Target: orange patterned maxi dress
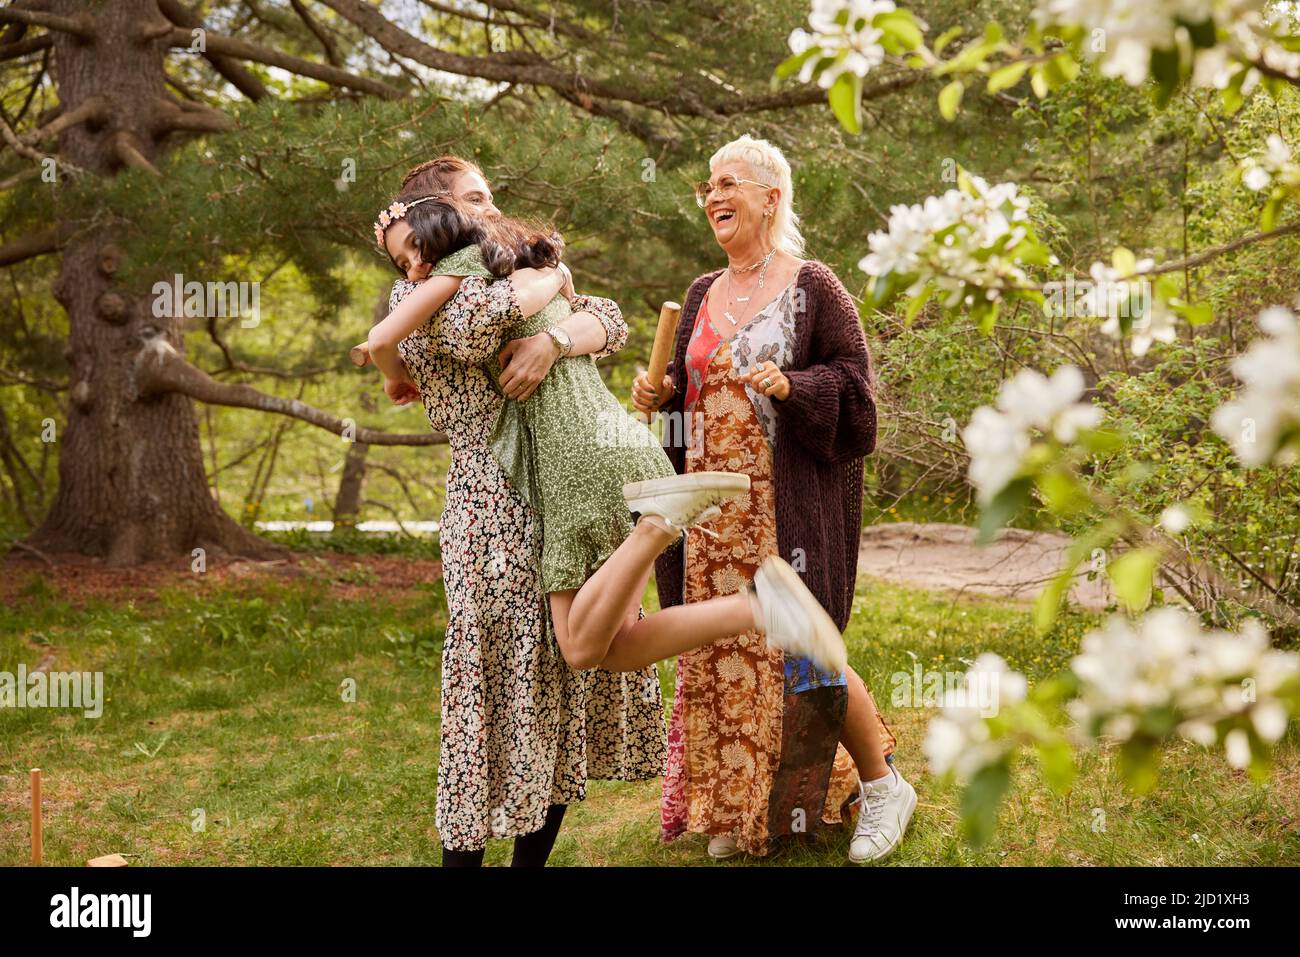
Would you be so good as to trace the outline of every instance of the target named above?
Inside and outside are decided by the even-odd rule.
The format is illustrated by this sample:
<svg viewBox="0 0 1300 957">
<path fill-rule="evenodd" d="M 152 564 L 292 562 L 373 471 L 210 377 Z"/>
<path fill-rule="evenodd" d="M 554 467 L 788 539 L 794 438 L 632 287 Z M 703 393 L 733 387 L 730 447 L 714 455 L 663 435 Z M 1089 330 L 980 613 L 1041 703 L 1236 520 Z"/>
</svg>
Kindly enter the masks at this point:
<svg viewBox="0 0 1300 957">
<path fill-rule="evenodd" d="M 814 832 L 820 822 L 839 823 L 844 805 L 858 794 L 858 770 L 838 741 L 848 701 L 844 676 L 820 672 L 806 659 L 787 660 L 780 650 L 769 649 L 760 635 L 751 631 L 679 656 L 662 807 L 663 838 L 670 841 L 686 832 L 732 836 L 744 852 L 764 856 L 773 837 Z M 737 376 L 769 358 L 782 367 L 792 348 L 795 298 L 793 285 L 737 331 L 730 342 L 722 340 L 702 305 L 687 351 L 688 381 L 684 421 L 690 424 L 686 471 L 734 471 L 750 475 L 750 493 L 721 504 L 722 516 L 708 524 L 716 539 L 691 529 L 685 551 L 684 602 L 693 602 L 739 592 L 766 557 L 777 554 L 773 452 L 775 412 L 768 399 L 749 390 Z"/>
</svg>

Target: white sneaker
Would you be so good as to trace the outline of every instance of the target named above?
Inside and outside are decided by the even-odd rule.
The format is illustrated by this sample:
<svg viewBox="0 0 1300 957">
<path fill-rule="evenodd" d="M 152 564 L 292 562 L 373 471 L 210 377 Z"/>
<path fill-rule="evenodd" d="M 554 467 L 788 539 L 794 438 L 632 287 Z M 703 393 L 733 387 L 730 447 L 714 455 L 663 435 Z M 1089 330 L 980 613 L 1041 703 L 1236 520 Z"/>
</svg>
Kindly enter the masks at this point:
<svg viewBox="0 0 1300 957">
<path fill-rule="evenodd" d="M 769 645 L 791 654 L 812 659 L 820 668 L 838 673 L 847 667 L 847 654 L 841 633 L 832 619 L 789 564 L 777 556 L 771 556 L 762 563 L 753 580 L 754 591 L 760 609 L 761 625 Z"/>
<path fill-rule="evenodd" d="M 626 484 L 623 490 L 625 500 L 631 512 L 662 517 L 674 530 L 680 531 L 721 514 L 717 506 L 720 502 L 748 491 L 750 487 L 749 475 L 717 471 L 685 474 Z"/>
<path fill-rule="evenodd" d="M 860 782 L 860 805 L 857 823 L 849 852 L 849 859 L 856 864 L 881 860 L 895 850 L 901 842 L 917 803 L 917 792 L 894 768 L 892 774 L 880 782 Z"/>
<path fill-rule="evenodd" d="M 734 838 L 724 835 L 712 837 L 708 846 L 708 854 L 712 859 L 723 860 L 734 856 L 739 853 L 738 845 Z"/>
</svg>

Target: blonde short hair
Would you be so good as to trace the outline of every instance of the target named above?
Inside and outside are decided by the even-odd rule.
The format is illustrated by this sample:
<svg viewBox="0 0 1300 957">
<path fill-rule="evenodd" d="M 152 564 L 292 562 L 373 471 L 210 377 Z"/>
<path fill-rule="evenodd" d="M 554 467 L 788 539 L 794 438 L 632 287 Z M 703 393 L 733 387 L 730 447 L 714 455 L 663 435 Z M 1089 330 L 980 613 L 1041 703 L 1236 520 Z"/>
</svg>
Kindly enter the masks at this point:
<svg viewBox="0 0 1300 957">
<path fill-rule="evenodd" d="M 793 189 L 791 169 L 781 150 L 769 141 L 755 138 L 746 134 L 718 149 L 709 160 L 710 171 L 721 162 L 742 161 L 749 165 L 755 180 L 779 189 L 780 195 L 777 208 L 768 227 L 774 246 L 796 257 L 802 258 L 806 243 L 799 227 L 799 218 L 793 208 Z"/>
</svg>

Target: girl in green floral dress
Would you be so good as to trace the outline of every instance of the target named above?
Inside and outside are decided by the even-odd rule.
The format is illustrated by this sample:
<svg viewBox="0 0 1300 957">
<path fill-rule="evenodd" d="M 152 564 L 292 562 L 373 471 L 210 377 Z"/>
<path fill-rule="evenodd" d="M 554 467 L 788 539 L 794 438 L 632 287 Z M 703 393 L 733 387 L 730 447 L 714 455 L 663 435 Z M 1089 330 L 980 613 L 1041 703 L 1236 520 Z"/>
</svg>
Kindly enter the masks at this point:
<svg viewBox="0 0 1300 957">
<path fill-rule="evenodd" d="M 845 654 L 839 630 L 789 566 L 776 557 L 756 575 L 752 590 L 641 616 L 639 606 L 656 557 L 691 526 L 716 518 L 720 501 L 749 493 L 747 475 L 712 471 L 678 476 L 651 432 L 631 417 L 605 386 L 591 356 L 567 356 L 562 336 L 556 337 L 561 356 L 527 402 L 505 401 L 489 441 L 509 480 L 536 511 L 543 525 L 542 584 L 549 597 L 557 642 L 570 667 L 629 671 L 744 631 L 764 630 L 770 644 L 842 670 Z M 468 209 L 442 197 L 420 196 L 394 202 L 380 217 L 375 236 L 383 248 L 387 230 L 404 219 L 422 263 L 435 263 L 429 276 L 505 278 L 517 269 L 557 267 L 562 246 L 558 236 L 503 217 L 475 217 Z M 446 297 L 435 284 L 426 283 L 408 295 L 370 334 L 371 352 L 376 356 L 432 319 Z M 481 333 L 498 343 L 553 329 L 572 313 L 563 291 L 530 316 L 514 315 L 508 328 L 484 328 Z M 493 349 L 488 369 L 490 381 L 497 382 L 502 366 Z"/>
</svg>

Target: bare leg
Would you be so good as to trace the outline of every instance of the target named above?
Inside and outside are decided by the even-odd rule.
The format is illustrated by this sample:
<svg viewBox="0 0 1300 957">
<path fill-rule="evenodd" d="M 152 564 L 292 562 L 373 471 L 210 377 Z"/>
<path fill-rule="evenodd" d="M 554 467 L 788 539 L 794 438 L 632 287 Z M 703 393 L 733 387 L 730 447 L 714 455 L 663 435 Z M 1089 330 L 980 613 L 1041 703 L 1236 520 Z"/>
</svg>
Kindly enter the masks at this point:
<svg viewBox="0 0 1300 957">
<path fill-rule="evenodd" d="M 744 632 L 755 630 L 756 624 L 749 597 L 744 592 L 694 603 L 670 607 L 642 619 L 633 618 L 628 627 L 617 633 L 601 666 L 610 671 L 635 671 L 654 663 Z"/>
<path fill-rule="evenodd" d="M 574 641 L 573 626 L 576 621 L 576 596 L 582 592 L 566 591 L 549 595 L 558 643 L 567 662 L 576 670 L 598 667 L 613 671 L 636 671 L 657 662 L 757 627 L 749 596 L 743 593 L 667 608 L 645 618 L 638 618 L 639 605 L 631 609 L 604 646 L 600 657 L 594 657 L 591 646 L 583 646 Z"/>
<path fill-rule="evenodd" d="M 886 763 L 877 719 L 875 702 L 860 676 L 851 667 L 846 669 L 848 697 L 848 707 L 840 739 L 856 764 L 860 779 L 864 781 L 877 780 L 890 772 Z"/>
<path fill-rule="evenodd" d="M 652 572 L 655 559 L 677 538 L 674 534 L 652 521 L 640 521 L 630 535 L 579 590 L 552 594 L 552 612 L 561 649 L 570 665 L 578 669 L 598 666 L 603 661 L 616 635 L 629 626 L 629 617 L 634 620 Z M 556 605 L 556 596 L 567 596 L 559 609 Z"/>
</svg>

